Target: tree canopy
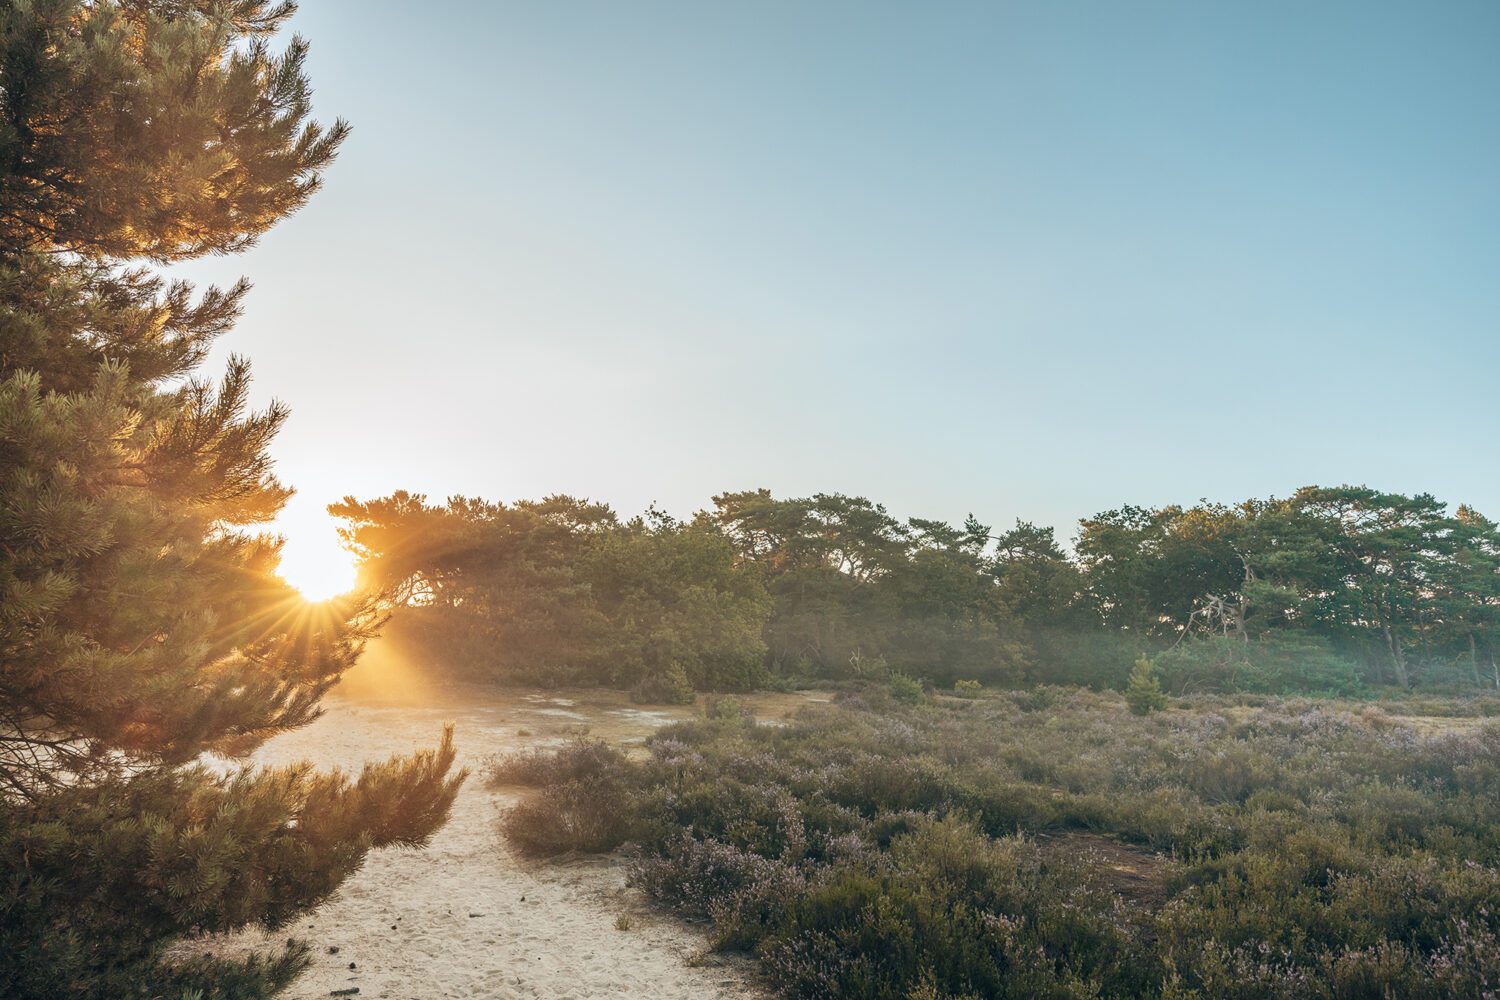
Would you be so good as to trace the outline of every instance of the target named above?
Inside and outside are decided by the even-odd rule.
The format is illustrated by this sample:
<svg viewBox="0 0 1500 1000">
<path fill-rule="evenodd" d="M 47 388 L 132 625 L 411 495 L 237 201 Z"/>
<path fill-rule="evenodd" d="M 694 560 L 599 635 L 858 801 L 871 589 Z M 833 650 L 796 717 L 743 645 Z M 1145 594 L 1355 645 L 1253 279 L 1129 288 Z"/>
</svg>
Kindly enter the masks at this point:
<svg viewBox="0 0 1500 1000">
<path fill-rule="evenodd" d="M 428 623 L 430 640 L 482 674 L 532 682 L 556 677 L 631 684 L 689 663 L 684 675 L 698 688 L 749 684 L 757 672 L 742 666 L 759 655 L 765 675 L 840 677 L 896 673 L 939 680 L 1050 681 L 1122 687 L 1138 657 L 1160 655 L 1161 681 L 1172 689 L 1351 691 L 1369 685 L 1497 685 L 1495 656 L 1500 649 L 1500 537 L 1494 524 L 1467 506 L 1451 510 L 1435 499 L 1345 486 L 1304 488 L 1288 498 L 1156 508 L 1125 506 L 1081 520 L 1070 555 L 1047 529 L 1023 521 L 999 535 L 971 516 L 960 526 L 925 518 L 900 519 L 869 499 L 832 494 L 782 499 L 765 490 L 725 493 L 684 524 L 658 514 L 623 522 L 605 507 L 561 496 L 506 506 L 459 498 L 438 506 L 406 494 L 334 506 L 371 582 L 403 595 L 397 621 Z M 717 602 L 662 601 L 661 594 L 703 586 L 709 574 Z M 662 554 L 688 537 L 714 560 L 673 561 Z M 619 597 L 649 593 L 672 614 L 647 613 Z M 725 623 L 735 622 L 735 656 L 724 658 Z M 645 657 L 643 649 L 672 649 L 670 656 Z"/>
<path fill-rule="evenodd" d="M 343 537 L 362 560 L 362 575 L 369 585 L 394 594 L 406 606 L 392 627 L 418 630 L 423 646 L 450 663 L 472 663 L 487 676 L 535 682 L 604 682 L 626 687 L 668 684 L 680 694 L 696 687 L 749 688 L 763 680 L 765 649 L 762 634 L 770 602 L 756 577 L 737 571 L 732 545 L 702 518 L 684 523 L 654 512 L 622 522 L 609 508 L 562 495 L 508 506 L 455 497 L 443 505 L 429 505 L 424 496 L 399 493 L 370 503 L 347 499 L 329 509 L 347 521 Z"/>
</svg>

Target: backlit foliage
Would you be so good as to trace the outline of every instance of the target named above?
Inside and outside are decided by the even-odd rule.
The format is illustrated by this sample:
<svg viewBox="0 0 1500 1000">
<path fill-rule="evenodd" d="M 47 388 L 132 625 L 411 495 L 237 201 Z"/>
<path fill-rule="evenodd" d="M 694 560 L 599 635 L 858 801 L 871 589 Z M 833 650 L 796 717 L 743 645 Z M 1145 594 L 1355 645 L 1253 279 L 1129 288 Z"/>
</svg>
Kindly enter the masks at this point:
<svg viewBox="0 0 1500 1000">
<path fill-rule="evenodd" d="M 249 962 L 162 963 L 164 946 L 188 933 L 284 923 L 329 895 L 375 845 L 422 843 L 442 823 L 457 787 L 452 746 L 369 767 L 356 779 L 299 768 L 223 772 L 194 762 L 206 753 L 238 758 L 272 735 L 315 719 L 320 698 L 354 660 L 378 620 L 370 598 L 318 609 L 307 606 L 274 575 L 280 541 L 254 530 L 275 515 L 291 492 L 274 477 L 266 448 L 287 415 L 280 405 L 250 410 L 248 363 L 233 358 L 220 379 L 197 374 L 208 348 L 237 318 L 248 285 L 198 292 L 138 266 L 242 249 L 314 192 L 346 129 L 312 124 L 300 40 L 275 53 L 267 37 L 291 14 L 291 4 L 18 0 L 0 9 L 0 868 L 0 994 L 9 997 L 161 997 L 201 987 L 214 996 L 261 997 L 302 967 L 301 947 Z"/>
</svg>

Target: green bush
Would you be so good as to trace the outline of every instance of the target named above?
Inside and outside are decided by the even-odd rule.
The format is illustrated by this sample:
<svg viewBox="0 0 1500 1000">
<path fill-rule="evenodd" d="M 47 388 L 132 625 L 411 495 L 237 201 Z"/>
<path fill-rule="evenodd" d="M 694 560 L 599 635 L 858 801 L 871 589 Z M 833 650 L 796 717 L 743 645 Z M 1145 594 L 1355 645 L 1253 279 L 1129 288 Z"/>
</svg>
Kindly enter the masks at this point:
<svg viewBox="0 0 1500 1000">
<path fill-rule="evenodd" d="M 902 673 L 896 672 L 890 675 L 887 684 L 891 696 L 897 701 L 909 704 L 918 703 L 924 699 L 925 693 L 922 683 Z"/>
<path fill-rule="evenodd" d="M 1154 661 L 1163 686 L 1174 694 L 1213 693 L 1316 694 L 1343 696 L 1356 695 L 1362 688 L 1361 667 L 1341 655 L 1325 640 L 1292 632 L 1281 632 L 1250 640 L 1228 637 L 1189 638 L 1157 656 Z"/>
<path fill-rule="evenodd" d="M 1026 672 L 1026 679 L 1033 683 L 1085 686 L 1095 690 L 1123 689 L 1134 661 L 1147 652 L 1141 639 L 1132 634 L 1093 628 L 1041 628 L 1036 631 L 1032 641 L 1033 652 L 1032 661 Z"/>
<path fill-rule="evenodd" d="M 704 716 L 708 719 L 735 723 L 754 722 L 754 717 L 750 710 L 733 696 L 720 696 L 710 695 L 705 697 Z"/>
<path fill-rule="evenodd" d="M 1167 700 L 1156 677 L 1153 662 L 1149 659 L 1143 657 L 1137 660 L 1130 674 L 1125 691 L 1126 702 L 1133 714 L 1144 715 L 1166 708 Z"/>
<path fill-rule="evenodd" d="M 630 691 L 631 700 L 640 704 L 691 704 L 696 700 L 696 694 L 684 668 L 676 663 L 661 674 L 651 675 L 638 682 Z"/>
<path fill-rule="evenodd" d="M 960 679 L 955 682 L 953 691 L 956 696 L 966 698 L 972 698 L 977 697 L 984 687 L 980 682 L 976 680 Z"/>
</svg>

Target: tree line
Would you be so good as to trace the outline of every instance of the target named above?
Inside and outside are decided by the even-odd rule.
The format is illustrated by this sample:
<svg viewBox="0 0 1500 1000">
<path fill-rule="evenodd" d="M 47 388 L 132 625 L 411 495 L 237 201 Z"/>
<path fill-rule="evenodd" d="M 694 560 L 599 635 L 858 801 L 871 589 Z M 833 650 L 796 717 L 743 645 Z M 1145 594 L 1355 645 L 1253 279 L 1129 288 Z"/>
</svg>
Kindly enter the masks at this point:
<svg viewBox="0 0 1500 1000">
<path fill-rule="evenodd" d="M 946 682 L 964 678 L 996 683 L 1048 682 L 1120 687 L 1137 658 L 1153 657 L 1169 690 L 1351 692 L 1370 686 L 1489 687 L 1500 686 L 1500 530 L 1471 507 L 1450 508 L 1436 499 L 1344 486 L 1302 488 L 1290 497 L 1155 508 L 1126 506 L 1082 520 L 1069 553 L 1048 528 L 1022 522 L 999 534 L 971 516 L 962 524 L 895 516 L 869 499 L 832 494 L 780 499 L 763 490 L 722 494 L 686 521 L 655 510 L 624 520 L 604 505 L 562 496 L 507 505 L 457 497 L 440 504 L 403 492 L 368 502 L 348 498 L 333 507 L 368 585 L 387 593 L 399 610 L 391 627 L 417 635 L 439 663 L 469 676 L 529 682 L 640 685 L 644 693 L 750 688 L 787 677 L 913 676 Z"/>
</svg>

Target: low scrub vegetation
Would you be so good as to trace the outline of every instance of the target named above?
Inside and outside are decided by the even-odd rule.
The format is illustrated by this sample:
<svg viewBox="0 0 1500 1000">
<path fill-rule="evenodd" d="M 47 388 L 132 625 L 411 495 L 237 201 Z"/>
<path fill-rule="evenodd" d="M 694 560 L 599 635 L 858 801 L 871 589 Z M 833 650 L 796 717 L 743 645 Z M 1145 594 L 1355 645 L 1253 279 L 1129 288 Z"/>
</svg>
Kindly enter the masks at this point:
<svg viewBox="0 0 1500 1000">
<path fill-rule="evenodd" d="M 562 750 L 535 749 L 496 761 L 488 770 L 491 785 L 518 785 L 536 787 L 541 790 L 508 812 L 502 826 L 509 841 L 526 855 L 545 856 L 571 852 L 602 852 L 618 847 L 631 833 L 631 817 L 619 805 L 630 797 L 628 782 L 629 768 L 622 754 L 601 741 L 578 738 Z"/>
<path fill-rule="evenodd" d="M 899 700 L 888 687 L 872 686 L 829 706 L 810 707 L 788 725 L 763 726 L 720 703 L 711 717 L 662 730 L 639 761 L 589 741 L 502 761 L 496 776 L 541 789 L 507 818 L 509 837 L 527 851 L 606 850 L 631 844 L 634 882 L 663 908 L 710 921 L 715 948 L 753 951 L 783 996 L 900 998 L 1039 997 L 1281 998 L 1494 997 L 1500 986 L 1500 724 L 1477 720 L 1446 726 L 1410 724 L 1388 710 L 1323 701 L 1192 698 L 1137 716 L 1118 694 L 1056 688 Z"/>
</svg>

